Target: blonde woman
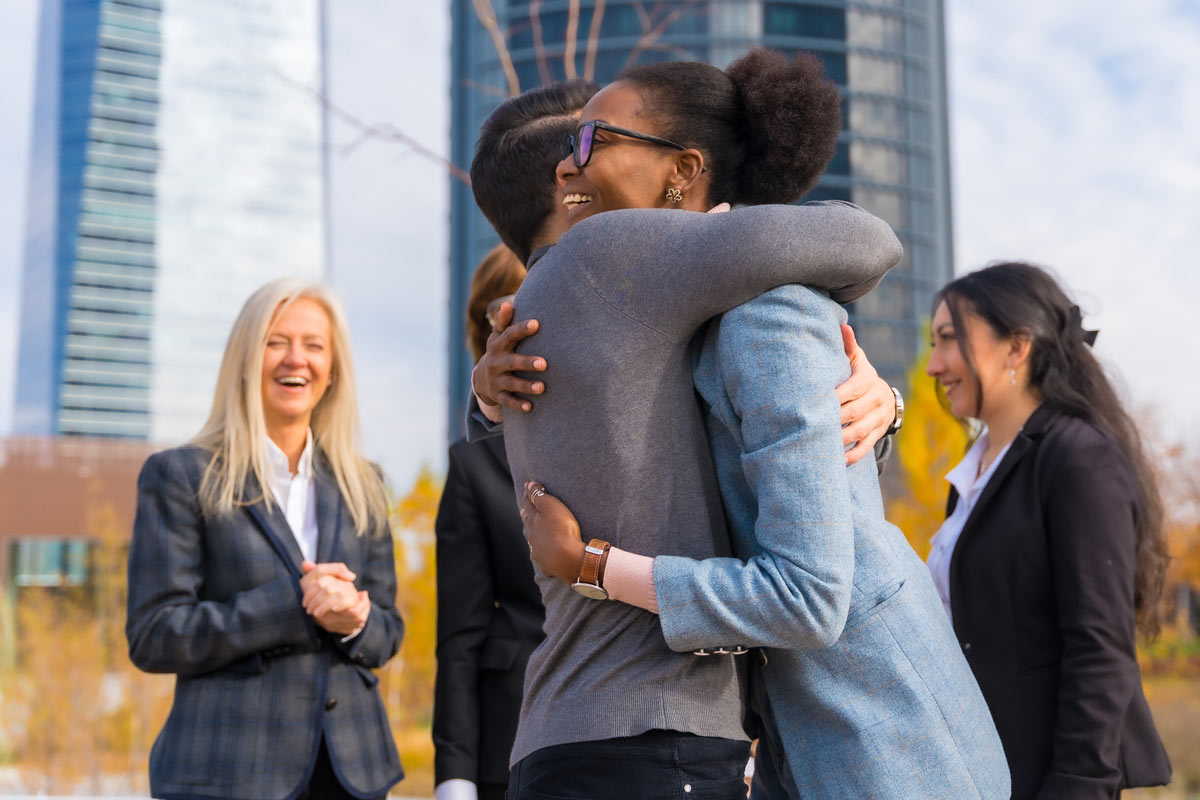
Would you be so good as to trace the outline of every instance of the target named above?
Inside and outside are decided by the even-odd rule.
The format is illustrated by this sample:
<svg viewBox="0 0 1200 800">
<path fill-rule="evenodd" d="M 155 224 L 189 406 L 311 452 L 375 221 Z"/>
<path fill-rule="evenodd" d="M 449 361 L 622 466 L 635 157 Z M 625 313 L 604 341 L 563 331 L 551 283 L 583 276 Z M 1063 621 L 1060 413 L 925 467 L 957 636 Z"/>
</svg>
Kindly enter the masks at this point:
<svg viewBox="0 0 1200 800">
<path fill-rule="evenodd" d="M 175 702 L 150 756 L 151 792 L 157 798 L 381 798 L 403 774 L 373 673 L 398 651 L 404 626 L 394 604 L 396 583 L 383 477 L 359 452 L 355 385 L 345 315 L 325 288 L 285 279 L 264 285 L 248 299 L 234 324 L 220 368 L 212 413 L 190 444 L 153 455 L 142 469 L 130 556 L 127 636 L 132 661 L 143 671 L 176 674 Z"/>
</svg>

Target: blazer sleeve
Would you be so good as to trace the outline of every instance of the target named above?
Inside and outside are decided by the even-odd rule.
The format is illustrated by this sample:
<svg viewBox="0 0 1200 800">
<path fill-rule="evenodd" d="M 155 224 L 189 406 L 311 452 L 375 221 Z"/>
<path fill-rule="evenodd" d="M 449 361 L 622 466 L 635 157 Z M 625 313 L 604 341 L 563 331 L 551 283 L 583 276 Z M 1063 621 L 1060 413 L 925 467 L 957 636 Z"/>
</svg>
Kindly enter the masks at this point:
<svg viewBox="0 0 1200 800">
<path fill-rule="evenodd" d="M 1071 442 L 1060 462 L 1044 467 L 1051 476 L 1044 501 L 1046 530 L 1054 582 L 1061 649 L 1058 703 L 1050 768 L 1038 798 L 1107 798 L 1115 795 L 1120 779 L 1119 753 L 1123 722 L 1140 679 L 1135 650 L 1134 580 L 1136 543 L 1137 491 L 1132 471 L 1116 444 L 1089 427 L 1086 436 Z"/>
<path fill-rule="evenodd" d="M 674 340 L 690 337 L 703 322 L 779 285 L 802 284 L 829 291 L 837 302 L 849 302 L 868 293 L 902 257 L 902 247 L 889 225 L 853 204 L 835 201 L 802 205 L 754 206 L 716 215 L 661 209 L 628 209 L 601 214 L 580 222 L 561 238 L 554 254 L 581 270 L 595 291 L 617 312 Z"/>
<path fill-rule="evenodd" d="M 150 456 L 138 478 L 137 506 L 128 565 L 128 598 L 126 632 L 132 662 L 143 671 L 192 675 L 216 670 L 270 648 L 282 646 L 312 647 L 312 641 L 298 580 L 290 574 L 242 591 L 224 603 L 200 599 L 207 569 L 204 553 L 205 524 L 198 504 L 197 484 L 188 473 L 187 456 L 179 451 L 168 451 Z"/>
<path fill-rule="evenodd" d="M 366 624 L 358 636 L 347 642 L 342 642 L 340 637 L 335 636 L 331 639 L 355 664 L 377 670 L 394 656 L 399 649 L 405 632 L 405 625 L 395 602 L 397 587 L 394 557 L 394 545 L 386 513 L 382 513 L 378 519 L 377 529 L 368 533 L 366 569 L 356 584 L 360 589 L 366 590 L 371 601 L 371 607 Z"/>
<path fill-rule="evenodd" d="M 435 749 L 435 782 L 440 783 L 453 777 L 476 782 L 478 773 L 478 748 L 481 735 L 479 681 L 480 658 L 488 629 L 494 594 L 485 526 L 463 464 L 451 448 L 448 473 L 435 524 L 436 544 L 438 614 L 437 619 L 437 666 L 432 733 Z"/>
<path fill-rule="evenodd" d="M 839 333 L 840 309 L 804 286 L 786 286 L 768 293 L 723 318 L 717 340 L 723 382 L 738 419 L 743 451 L 741 467 L 759 508 L 754 530 L 760 552 L 746 562 L 725 557 L 698 561 L 682 557 L 660 556 L 655 559 L 655 583 L 661 624 L 668 646 L 678 651 L 735 644 L 819 650 L 839 639 L 849 610 L 854 568 L 852 513 L 835 387 L 849 372 Z M 854 468 L 875 469 L 868 461 Z"/>
</svg>

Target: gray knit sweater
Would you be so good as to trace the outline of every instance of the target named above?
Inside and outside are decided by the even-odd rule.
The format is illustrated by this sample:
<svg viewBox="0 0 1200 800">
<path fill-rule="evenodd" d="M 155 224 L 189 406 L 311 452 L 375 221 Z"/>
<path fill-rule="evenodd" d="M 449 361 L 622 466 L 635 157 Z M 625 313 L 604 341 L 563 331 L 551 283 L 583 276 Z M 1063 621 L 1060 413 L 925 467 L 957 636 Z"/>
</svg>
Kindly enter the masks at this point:
<svg viewBox="0 0 1200 800">
<path fill-rule="evenodd" d="M 688 344 L 705 321 L 780 284 L 801 283 L 827 290 L 839 302 L 849 302 L 870 290 L 901 257 L 901 245 L 885 223 L 851 204 L 835 202 L 795 206 L 757 206 L 716 215 L 669 210 L 625 210 L 598 215 L 578 223 L 539 259 L 536 255 L 516 299 L 517 321 L 536 317 L 542 327 L 520 349 L 546 357 L 548 391 L 529 414 L 508 414 L 503 429 L 516 492 L 528 479 L 540 480 L 575 513 L 584 531 L 631 552 L 702 557 L 729 554 L 727 534 L 701 413 L 694 393 Z M 546 638 L 529 661 L 519 727 L 510 763 L 550 745 L 634 735 L 654 728 L 744 740 L 741 659 L 727 656 L 701 657 L 668 649 L 656 616 L 628 604 L 589 600 L 536 571 L 546 609 Z M 470 424 L 472 439 L 482 435 L 476 421 Z"/>
</svg>

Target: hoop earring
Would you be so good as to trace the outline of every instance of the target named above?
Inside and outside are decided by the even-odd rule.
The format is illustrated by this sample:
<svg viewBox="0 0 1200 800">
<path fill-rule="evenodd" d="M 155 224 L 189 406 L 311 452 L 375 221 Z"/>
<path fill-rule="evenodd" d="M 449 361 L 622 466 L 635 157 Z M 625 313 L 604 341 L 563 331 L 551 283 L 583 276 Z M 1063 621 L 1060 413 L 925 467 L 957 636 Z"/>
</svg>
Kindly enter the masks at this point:
<svg viewBox="0 0 1200 800">
<path fill-rule="evenodd" d="M 673 203 L 678 203 L 682 201 L 683 195 L 680 189 L 676 187 L 671 187 L 666 190 L 665 196 L 667 200 Z"/>
<path fill-rule="evenodd" d="M 1010 382 L 1010 386 L 1017 386 L 1016 378 L 1015 369 L 1009 369 Z"/>
</svg>

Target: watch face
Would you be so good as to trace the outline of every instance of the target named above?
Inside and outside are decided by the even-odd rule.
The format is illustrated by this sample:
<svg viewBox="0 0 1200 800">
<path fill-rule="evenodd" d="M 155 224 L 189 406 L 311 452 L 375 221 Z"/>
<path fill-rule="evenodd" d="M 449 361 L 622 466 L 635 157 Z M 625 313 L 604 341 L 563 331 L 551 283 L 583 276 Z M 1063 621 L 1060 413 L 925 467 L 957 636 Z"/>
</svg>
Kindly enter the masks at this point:
<svg viewBox="0 0 1200 800">
<path fill-rule="evenodd" d="M 606 590 L 601 587 L 591 584 L 578 582 L 573 584 L 571 588 L 579 594 L 589 599 L 600 600 L 608 599 L 608 594 Z"/>
</svg>

